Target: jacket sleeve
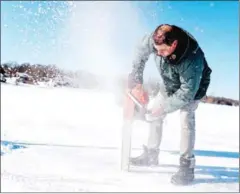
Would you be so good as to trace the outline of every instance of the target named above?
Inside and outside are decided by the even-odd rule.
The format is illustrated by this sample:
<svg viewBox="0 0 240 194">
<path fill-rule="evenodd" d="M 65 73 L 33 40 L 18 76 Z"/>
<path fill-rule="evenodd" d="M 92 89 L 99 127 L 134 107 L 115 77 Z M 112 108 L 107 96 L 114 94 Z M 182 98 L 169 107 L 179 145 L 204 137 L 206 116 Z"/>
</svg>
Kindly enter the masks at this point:
<svg viewBox="0 0 240 194">
<path fill-rule="evenodd" d="M 175 111 L 181 108 L 193 100 L 199 88 L 202 76 L 202 74 L 204 67 L 204 62 L 203 57 L 198 57 L 192 61 L 187 63 L 182 64 L 179 69 L 179 77 L 181 84 L 180 88 L 172 95 L 168 98 L 166 100 L 163 104 L 164 113 L 170 113 Z"/>
<path fill-rule="evenodd" d="M 153 51 L 153 42 L 151 37 L 152 37 L 151 35 L 147 35 L 145 36 L 144 36 L 137 46 L 134 54 L 133 65 L 133 67 L 131 72 L 129 76 L 129 80 L 130 78 L 132 82 L 142 84 L 143 82 L 143 73 L 145 66 L 146 62 L 148 61 L 149 57 Z"/>
</svg>

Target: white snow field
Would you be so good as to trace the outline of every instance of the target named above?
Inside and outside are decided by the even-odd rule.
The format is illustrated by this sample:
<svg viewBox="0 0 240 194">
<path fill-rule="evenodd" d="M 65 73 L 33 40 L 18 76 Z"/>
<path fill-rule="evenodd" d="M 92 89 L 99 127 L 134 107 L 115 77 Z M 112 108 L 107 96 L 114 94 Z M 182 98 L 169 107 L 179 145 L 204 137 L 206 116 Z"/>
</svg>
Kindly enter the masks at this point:
<svg viewBox="0 0 240 194">
<path fill-rule="evenodd" d="M 177 169 L 179 157 L 178 153 L 180 136 L 180 126 L 179 111 L 169 114 L 164 123 L 163 139 L 159 158 L 160 166 L 146 167 L 131 167 L 130 172 L 121 172 L 120 167 L 120 155 L 122 115 L 122 108 L 117 105 L 113 94 L 90 90 L 63 88 L 57 88 L 30 86 L 17 86 L 9 84 L 1 84 L 1 192 L 8 192 L 239 192 L 239 107 L 232 107 L 216 105 L 200 104 L 196 112 L 196 179 L 194 183 L 188 186 L 175 186 L 170 183 L 170 177 Z M 142 152 L 142 145 L 146 143 L 148 132 L 148 124 L 137 121 L 133 128 L 132 157 Z"/>
</svg>

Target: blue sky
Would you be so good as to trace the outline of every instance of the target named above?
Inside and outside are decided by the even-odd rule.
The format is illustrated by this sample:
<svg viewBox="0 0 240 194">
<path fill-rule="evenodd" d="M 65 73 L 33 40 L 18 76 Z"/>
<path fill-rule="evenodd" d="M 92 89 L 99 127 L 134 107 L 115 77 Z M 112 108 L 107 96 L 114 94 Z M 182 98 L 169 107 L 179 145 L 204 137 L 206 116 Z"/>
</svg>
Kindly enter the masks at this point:
<svg viewBox="0 0 240 194">
<path fill-rule="evenodd" d="M 213 70 L 211 83 L 208 94 L 213 95 L 229 97 L 239 99 L 239 3 L 231 1 L 196 1 L 192 2 L 188 1 L 173 1 L 143 2 L 139 1 L 127 2 L 71 2 L 63 1 L 59 2 L 47 1 L 32 2 L 20 1 L 7 1 L 1 3 L 1 62 L 11 61 L 49 64 L 55 64 L 61 68 L 70 69 L 85 69 L 90 71 L 108 75 L 125 74 L 131 70 L 131 62 L 135 46 L 144 34 L 149 33 L 157 26 L 162 23 L 168 23 L 178 25 L 189 31 L 198 41 L 205 53 L 208 62 Z M 150 59 L 146 66 L 145 75 L 145 80 L 153 77 L 158 78 L 158 74 L 152 59 Z"/>
</svg>

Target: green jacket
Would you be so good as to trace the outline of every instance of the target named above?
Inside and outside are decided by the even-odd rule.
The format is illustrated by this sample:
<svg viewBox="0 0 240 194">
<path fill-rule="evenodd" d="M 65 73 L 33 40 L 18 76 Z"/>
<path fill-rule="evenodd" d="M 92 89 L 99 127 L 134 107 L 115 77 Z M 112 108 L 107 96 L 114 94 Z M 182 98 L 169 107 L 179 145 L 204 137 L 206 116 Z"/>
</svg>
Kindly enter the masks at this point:
<svg viewBox="0 0 240 194">
<path fill-rule="evenodd" d="M 203 52 L 194 38 L 186 32 L 187 36 L 188 43 L 184 53 L 181 58 L 177 64 L 172 64 L 165 58 L 158 56 L 153 46 L 153 42 L 152 35 L 145 36 L 137 47 L 135 55 L 133 62 L 133 69 L 131 75 L 136 83 L 143 83 L 143 74 L 146 62 L 148 61 L 150 55 L 153 54 L 155 59 L 156 65 L 160 75 L 161 81 L 161 87 L 160 92 L 165 96 L 164 101 L 161 105 L 163 108 L 165 113 L 169 113 L 177 110 L 181 108 L 188 103 L 193 100 L 198 100 L 202 98 L 206 95 L 207 90 L 210 83 L 210 77 L 212 70 L 209 68 Z"/>
</svg>

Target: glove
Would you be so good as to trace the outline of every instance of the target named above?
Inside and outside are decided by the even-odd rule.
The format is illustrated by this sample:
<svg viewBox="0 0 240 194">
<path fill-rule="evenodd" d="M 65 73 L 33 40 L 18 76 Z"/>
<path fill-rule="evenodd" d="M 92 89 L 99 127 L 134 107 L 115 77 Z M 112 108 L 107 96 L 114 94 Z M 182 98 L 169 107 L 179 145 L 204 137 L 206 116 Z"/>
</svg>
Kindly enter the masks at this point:
<svg viewBox="0 0 240 194">
<path fill-rule="evenodd" d="M 148 103 L 149 99 L 148 93 L 144 90 L 142 84 L 138 84 L 131 90 L 131 93 L 142 105 L 146 105 Z"/>
<path fill-rule="evenodd" d="M 147 109 L 147 114 L 145 116 L 146 120 L 149 121 L 154 121 L 164 117 L 167 114 L 164 111 L 162 104 L 162 103 L 164 100 L 164 98 L 160 92 L 159 92 L 157 96 L 156 96 L 152 99 L 151 100 L 148 104 Z"/>
<path fill-rule="evenodd" d="M 162 108 L 161 105 L 158 109 L 150 110 L 152 111 L 148 110 L 147 109 L 147 114 L 146 112 L 145 117 L 146 121 L 151 122 L 158 120 L 159 120 L 159 119 L 164 117 L 164 113 Z"/>
</svg>

